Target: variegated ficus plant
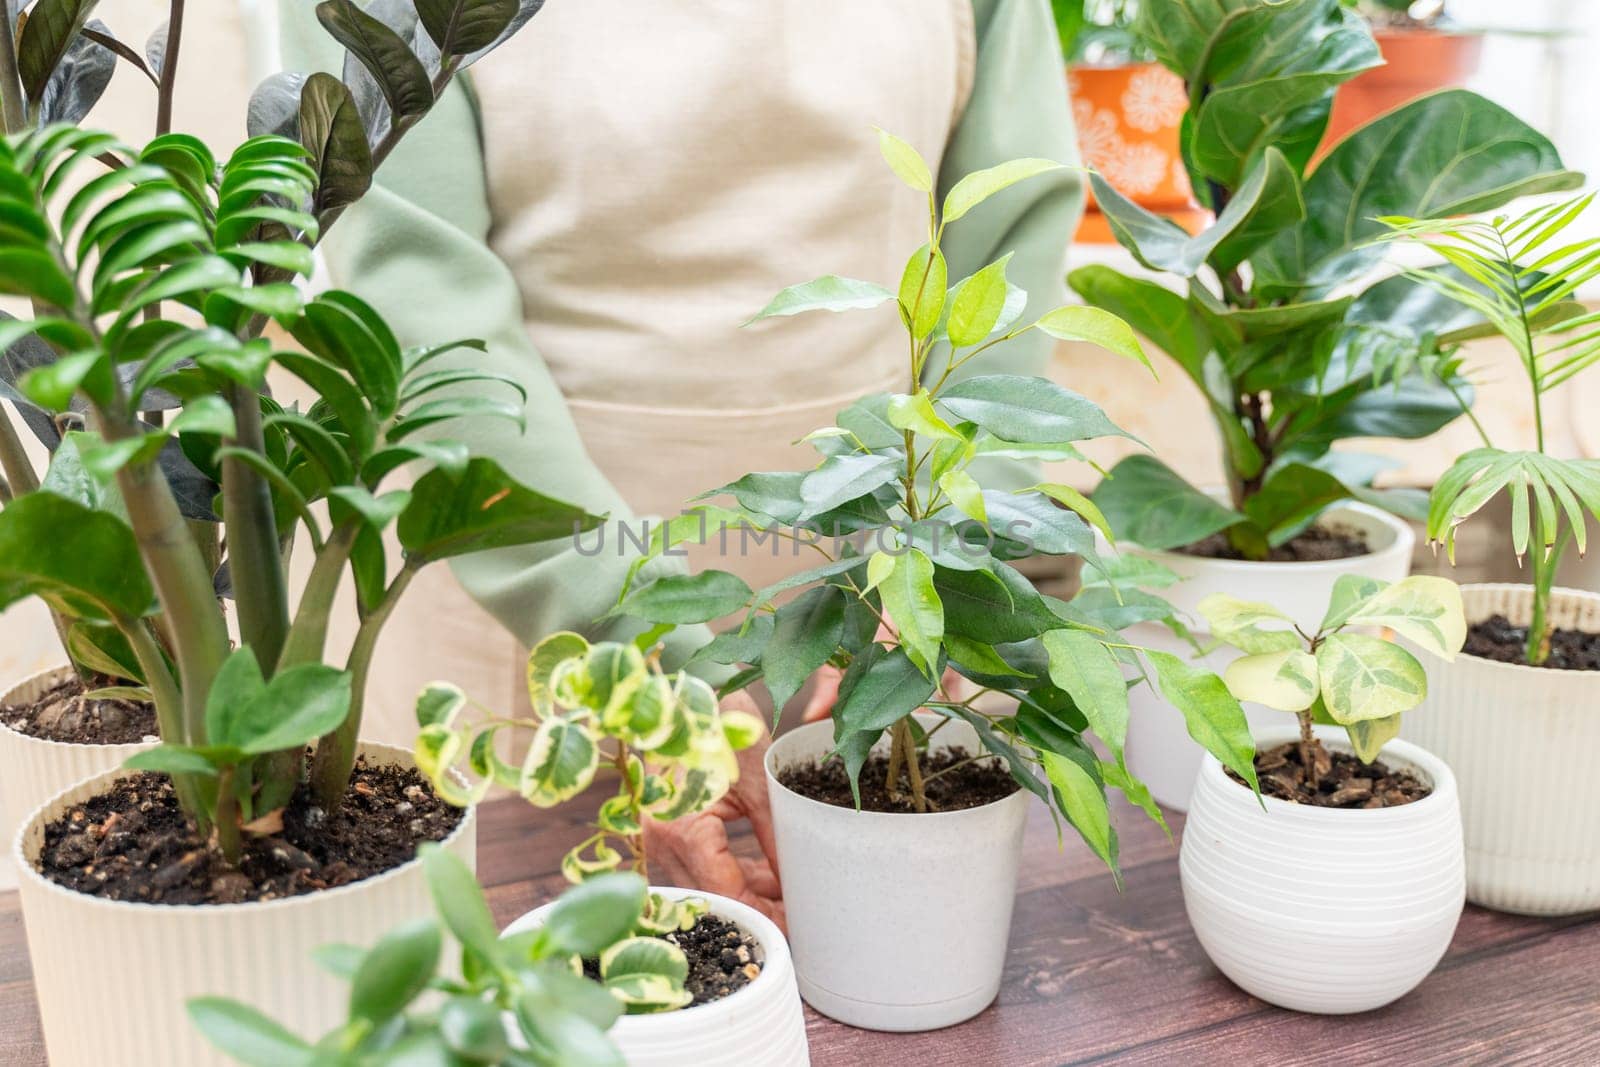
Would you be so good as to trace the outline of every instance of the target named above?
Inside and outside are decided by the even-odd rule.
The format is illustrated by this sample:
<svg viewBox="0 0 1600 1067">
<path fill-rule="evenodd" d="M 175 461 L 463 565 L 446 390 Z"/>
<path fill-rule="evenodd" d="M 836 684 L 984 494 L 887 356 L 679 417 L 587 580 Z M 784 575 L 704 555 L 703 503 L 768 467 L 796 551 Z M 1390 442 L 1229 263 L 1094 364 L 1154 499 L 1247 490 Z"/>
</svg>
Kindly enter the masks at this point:
<svg viewBox="0 0 1600 1067">
<path fill-rule="evenodd" d="M 866 396 L 807 438 L 824 457 L 814 470 L 749 474 L 709 495 L 731 495 L 736 506 L 701 505 L 657 530 L 647 558 L 714 531 L 793 540 L 819 565 L 757 591 L 733 574 L 714 570 L 629 585 L 614 611 L 666 627 L 743 615 L 697 655 L 700 660 L 744 667 L 723 687 L 728 692 L 763 681 L 779 708 L 825 663 L 844 669 L 833 717 L 837 750 L 854 788 L 871 749 L 888 734 L 890 788 L 918 812 L 930 811 L 923 767 L 929 734 L 954 720 L 976 729 L 986 757 L 1001 759 L 1017 781 L 1072 824 L 1099 856 L 1114 867 L 1118 848 L 1104 792 L 1111 785 L 1160 819 L 1147 791 L 1123 765 L 1130 679 L 1151 678 L 1184 715 L 1195 738 L 1246 779 L 1254 781 L 1253 747 L 1241 709 L 1219 678 L 1168 654 L 1133 647 L 1118 634 L 1121 627 L 1170 615 L 1170 607 L 1150 594 L 1117 587 L 1126 564 L 1097 554 L 1093 529 L 1110 534 L 1094 505 L 1066 484 L 1042 483 L 1015 492 L 983 485 L 986 456 L 1081 461 L 1077 442 L 1121 433 L 1093 402 L 1044 378 L 981 373 L 983 353 L 1031 331 L 1095 343 L 1141 363 L 1145 357 L 1128 325 L 1102 309 L 1066 305 L 1023 323 L 1028 295 L 1006 280 L 1007 256 L 950 285 L 942 242 L 948 229 L 990 196 L 1061 165 L 1040 159 L 1019 159 L 963 178 L 941 194 L 925 161 L 903 140 L 881 133 L 880 147 L 893 172 L 928 204 L 927 243 L 912 254 L 897 288 L 828 275 L 780 293 L 757 318 L 894 306 L 906 337 L 905 392 Z M 1010 562 L 1031 554 L 1083 557 L 1087 588 L 1071 603 L 1041 594 Z M 971 681 L 970 693 L 947 684 L 947 669 Z M 927 730 L 914 714 L 921 708 L 938 718 Z M 1104 744 L 1105 760 L 1090 743 L 1091 733 Z"/>
<path fill-rule="evenodd" d="M 1423 666 L 1407 648 L 1373 632 L 1387 630 L 1441 659 L 1452 660 L 1466 640 L 1466 626 L 1460 591 L 1451 580 L 1430 576 L 1412 576 L 1392 584 L 1348 574 L 1337 581 L 1325 616 L 1315 634 L 1301 632 L 1289 617 L 1268 604 L 1244 601 L 1225 594 L 1208 595 L 1197 607 L 1216 641 L 1244 653 L 1226 668 L 1224 679 L 1236 698 L 1296 714 L 1300 725 L 1301 767 L 1308 786 L 1315 790 L 1318 762 L 1313 724 L 1336 724 L 1345 728 L 1356 755 L 1366 764 L 1375 761 L 1384 744 L 1399 734 L 1401 715 L 1419 705 L 1427 695 L 1427 679 Z"/>
<path fill-rule="evenodd" d="M 617 790 L 599 809 L 594 834 L 570 850 L 561 861 L 562 874 L 577 884 L 625 867 L 648 879 L 649 869 L 643 828 L 646 818 L 667 821 L 704 810 L 722 798 L 739 775 L 735 753 L 754 744 L 763 735 L 762 723 L 746 713 L 720 709 L 714 689 L 691 673 L 664 673 L 652 646 L 659 635 L 646 633 L 637 643 L 590 643 L 577 633 L 563 632 L 546 637 L 531 653 L 527 674 L 534 719 L 469 714 L 470 703 L 460 688 L 442 683 L 428 687 L 418 699 L 417 761 L 444 798 L 462 806 L 477 801 L 494 783 L 515 790 L 536 807 L 552 807 L 583 793 L 601 772 L 616 776 Z M 708 908 L 703 898 L 672 899 L 652 891 L 628 935 L 596 952 L 603 984 L 634 1014 L 686 1006 L 693 997 L 683 988 L 689 965 L 683 951 L 660 936 L 691 929 Z M 532 739 L 520 768 L 505 764 L 495 751 L 500 732 L 517 727 L 532 729 Z M 464 788 L 456 779 L 454 766 L 464 752 L 475 781 Z"/>
</svg>

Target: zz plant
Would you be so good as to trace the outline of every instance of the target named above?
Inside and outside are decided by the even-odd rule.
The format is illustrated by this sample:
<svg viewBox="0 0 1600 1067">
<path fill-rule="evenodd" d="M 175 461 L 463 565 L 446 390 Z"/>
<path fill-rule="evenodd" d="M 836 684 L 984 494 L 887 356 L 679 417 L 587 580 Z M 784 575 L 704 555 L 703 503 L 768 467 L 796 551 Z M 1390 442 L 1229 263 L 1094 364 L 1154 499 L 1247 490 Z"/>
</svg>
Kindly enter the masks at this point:
<svg viewBox="0 0 1600 1067">
<path fill-rule="evenodd" d="M 417 762 L 443 797 L 459 805 L 473 803 L 493 784 L 513 789 L 536 807 L 553 807 L 586 791 L 600 772 L 615 775 L 618 791 L 600 805 L 594 833 L 564 855 L 560 868 L 567 879 L 577 885 L 622 869 L 626 848 L 628 869 L 648 880 L 649 868 L 643 828 L 646 818 L 667 821 L 705 810 L 724 796 L 739 774 L 735 753 L 759 741 L 763 724 L 745 712 L 719 710 L 716 694 L 706 682 L 689 673 L 665 674 L 655 655 L 643 652 L 657 639 L 648 633 L 637 643 L 590 643 L 578 634 L 565 632 L 548 636 L 533 650 L 528 663 L 529 692 L 535 720 L 485 716 L 466 721 L 467 699 L 459 688 L 442 683 L 428 687 L 418 699 Z M 708 908 L 704 899 L 674 899 L 651 892 L 628 938 L 596 954 L 603 983 L 633 1014 L 684 1007 L 693 997 L 683 988 L 689 963 L 681 950 L 661 936 L 691 929 Z M 494 747 L 503 729 L 532 728 L 532 739 L 520 768 L 503 763 Z M 452 769 L 464 752 L 477 782 L 463 789 Z"/>
<path fill-rule="evenodd" d="M 1186 717 L 1192 734 L 1226 764 L 1253 782 L 1252 746 L 1240 708 L 1219 680 L 1166 653 L 1133 649 L 1116 634 L 1121 624 L 1168 615 L 1168 605 L 1149 595 L 1098 586 L 1072 604 L 1042 595 L 1008 562 L 1033 553 L 1082 556 L 1092 570 L 1117 571 L 1095 553 L 1094 526 L 1109 534 L 1097 507 L 1068 486 L 1046 482 L 1016 493 L 982 485 L 983 456 L 1080 459 L 1077 442 L 1121 433 L 1094 403 L 1043 378 L 956 374 L 985 352 L 1031 330 L 1095 343 L 1142 363 L 1144 355 L 1127 325 L 1099 308 L 1061 307 L 1019 324 L 1027 295 L 1007 282 L 1005 257 L 950 286 L 940 243 L 948 227 L 994 193 L 1060 165 L 1035 158 L 1013 161 L 963 178 L 939 201 L 926 163 L 900 139 L 881 133 L 881 149 L 892 170 L 928 203 L 928 243 L 912 254 L 897 288 L 829 275 L 783 291 L 756 318 L 894 306 L 905 332 L 906 392 L 865 397 L 807 438 L 824 457 L 815 470 L 750 474 L 707 495 L 729 495 L 737 506 L 701 505 L 656 531 L 652 553 L 709 533 L 772 545 L 783 539 L 818 555 L 818 565 L 758 591 L 728 572 L 664 577 L 627 589 L 614 611 L 667 627 L 742 614 L 744 619 L 696 654 L 704 662 L 742 666 L 724 692 L 764 681 L 779 709 L 825 663 L 845 670 L 833 714 L 836 747 L 859 798 L 859 774 L 873 746 L 888 733 L 892 784 L 918 812 L 930 811 L 922 763 L 928 735 L 912 714 L 920 709 L 975 728 L 986 753 L 1004 760 L 1016 781 L 1064 816 L 1107 863 L 1114 865 L 1117 848 L 1104 797 L 1107 784 L 1120 789 L 1159 819 L 1144 785 L 1129 776 L 1121 759 L 1128 714 L 1126 673 L 1150 674 Z M 948 668 L 977 683 L 971 695 L 956 694 L 943 682 Z M 1103 741 L 1109 760 L 1097 756 L 1089 734 Z M 983 699 L 1010 698 L 1008 711 Z"/>
<path fill-rule="evenodd" d="M 1153 550 L 1186 546 L 1224 531 L 1233 554 L 1259 561 L 1304 530 L 1328 505 L 1354 497 L 1420 519 L 1422 494 L 1371 488 L 1384 459 L 1331 449 L 1336 442 L 1363 437 L 1420 438 L 1457 417 L 1471 393 L 1455 359 L 1439 351 L 1439 337 L 1461 326 L 1461 310 L 1410 276 L 1370 281 L 1384 254 L 1378 215 L 1451 216 L 1493 209 L 1521 195 L 1574 188 L 1582 176 L 1566 170 L 1550 142 L 1500 107 L 1468 91 L 1427 95 L 1358 129 L 1313 165 L 1337 86 L 1382 61 L 1367 22 L 1339 0 L 1175 0 L 1142 8 L 1137 27 L 1160 61 L 1185 79 L 1190 94 L 1181 152 L 1197 195 L 1217 218 L 1197 236 L 1127 200 L 1096 176 L 1093 191 L 1118 240 L 1145 269 L 1163 274 L 1168 284 L 1094 265 L 1074 270 L 1068 282 L 1089 302 L 1115 311 L 1172 358 L 1205 398 L 1221 444 L 1229 498 L 1221 502 L 1197 490 L 1156 458 L 1139 454 L 1120 463 L 1093 496 L 1118 534 Z"/>
<path fill-rule="evenodd" d="M 1316 786 L 1314 722 L 1344 726 L 1357 757 L 1372 764 L 1385 744 L 1399 734 L 1401 714 L 1418 706 L 1427 696 L 1427 677 L 1421 664 L 1407 648 L 1366 631 L 1384 627 L 1433 655 L 1451 661 L 1465 642 L 1466 628 L 1460 590 L 1448 579 L 1416 575 L 1392 584 L 1348 574 L 1337 581 L 1325 616 L 1315 634 L 1301 633 L 1290 619 L 1269 604 L 1244 601 L 1225 594 L 1211 594 L 1197 605 L 1216 641 L 1244 653 L 1225 669 L 1224 679 L 1235 697 L 1296 714 L 1300 727 L 1301 765 L 1309 786 Z"/>
<path fill-rule="evenodd" d="M 377 1064 L 490 1064 L 511 1067 L 624 1067 L 622 1055 L 604 1034 L 623 1012 L 617 1000 L 582 975 L 581 959 L 598 955 L 625 937 L 645 905 L 645 884 L 636 875 L 614 874 L 594 879 L 563 894 L 538 930 L 499 937 L 483 893 L 464 862 L 430 844 L 420 854 L 441 923 L 425 919 L 398 927 L 369 949 L 343 945 L 323 946 L 317 959 L 325 968 L 350 982 L 348 1020 L 313 1043 L 299 1037 L 250 1006 L 221 997 L 194 998 L 187 1005 L 191 1020 L 217 1048 L 246 1067 L 366 1067 Z M 445 933 L 460 946 L 460 979 L 445 961 Z"/>
</svg>

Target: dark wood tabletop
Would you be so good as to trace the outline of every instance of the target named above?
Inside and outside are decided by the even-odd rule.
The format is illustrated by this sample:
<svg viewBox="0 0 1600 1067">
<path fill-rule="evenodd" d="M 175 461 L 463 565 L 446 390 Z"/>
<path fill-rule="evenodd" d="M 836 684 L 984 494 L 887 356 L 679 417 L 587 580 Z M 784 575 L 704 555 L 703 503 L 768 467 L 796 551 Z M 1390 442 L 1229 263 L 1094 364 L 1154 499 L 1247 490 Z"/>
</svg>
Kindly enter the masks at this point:
<svg viewBox="0 0 1600 1067">
<path fill-rule="evenodd" d="M 1176 845 L 1131 809 L 1118 810 L 1126 887 L 1120 894 L 1106 872 L 1074 838 L 1061 851 L 1044 810 L 1036 807 L 1029 824 L 1004 985 L 996 1005 L 962 1026 L 920 1035 L 894 1035 L 851 1029 L 806 1011 L 815 1067 L 1040 1067 L 1086 1063 L 1275 1065 L 1478 1064 L 1600 1065 L 1600 915 L 1552 920 L 1529 919 L 1468 907 L 1441 967 L 1412 994 L 1386 1009 L 1354 1017 L 1324 1017 L 1280 1011 L 1236 989 L 1209 963 L 1188 925 L 1179 888 Z M 543 902 L 561 888 L 557 859 L 576 838 L 577 813 L 533 811 L 516 799 L 485 804 L 479 831 L 480 874 L 502 923 Z M 0 1065 L 42 1067 L 46 1064 L 34 1002 L 22 921 L 15 893 L 0 894 Z"/>
</svg>

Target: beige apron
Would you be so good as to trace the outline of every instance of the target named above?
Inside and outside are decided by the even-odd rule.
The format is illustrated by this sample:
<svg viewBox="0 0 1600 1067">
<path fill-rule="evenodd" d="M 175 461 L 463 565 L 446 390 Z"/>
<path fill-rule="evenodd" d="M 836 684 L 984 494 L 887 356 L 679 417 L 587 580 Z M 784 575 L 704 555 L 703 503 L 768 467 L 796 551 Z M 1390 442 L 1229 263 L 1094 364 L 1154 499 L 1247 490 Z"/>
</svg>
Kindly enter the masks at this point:
<svg viewBox="0 0 1600 1067">
<path fill-rule="evenodd" d="M 925 207 L 893 179 L 876 150 L 876 125 L 917 145 L 935 167 L 970 89 L 976 48 L 971 0 L 562 0 L 549 4 L 525 32 L 474 67 L 494 223 L 491 244 L 519 281 L 529 333 L 568 399 L 588 452 L 637 515 L 673 515 L 692 497 L 750 471 L 810 468 L 818 457 L 795 441 L 865 392 L 904 387 L 904 353 L 892 309 L 842 315 L 815 314 L 739 327 L 781 288 L 829 272 L 893 285 L 910 251 L 925 239 Z M 521 706 L 520 651 L 511 637 L 461 591 L 444 566 L 425 571 L 387 630 L 369 689 L 366 736 L 410 743 L 414 694 L 429 680 L 448 677 L 492 709 Z M 804 562 L 766 548 L 746 557 L 691 557 L 692 565 L 732 568 L 756 586 Z"/>
</svg>

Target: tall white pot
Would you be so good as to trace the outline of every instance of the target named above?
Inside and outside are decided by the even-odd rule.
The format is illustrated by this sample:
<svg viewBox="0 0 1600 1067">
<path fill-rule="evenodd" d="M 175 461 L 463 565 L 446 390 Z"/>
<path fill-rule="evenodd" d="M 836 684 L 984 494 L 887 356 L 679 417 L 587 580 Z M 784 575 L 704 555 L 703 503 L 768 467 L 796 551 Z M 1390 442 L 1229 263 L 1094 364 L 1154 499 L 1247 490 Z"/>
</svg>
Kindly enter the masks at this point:
<svg viewBox="0 0 1600 1067">
<path fill-rule="evenodd" d="M 349 986 L 315 964 L 312 951 L 330 942 L 370 946 L 397 924 L 434 915 L 421 863 L 415 860 L 357 883 L 302 896 L 265 902 L 223 905 L 175 906 L 109 901 L 77 893 L 50 882 L 34 870 L 47 823 L 108 788 L 124 772 L 114 771 L 77 784 L 44 804 L 29 817 L 12 847 L 20 872 L 21 901 L 46 1047 L 52 1067 L 232 1067 L 232 1061 L 213 1048 L 187 1020 L 186 999 L 204 994 L 232 997 L 254 1006 L 302 1036 L 317 1037 L 345 1020 Z M 470 808 L 443 846 L 475 868 L 476 812 Z M 411 767 L 411 754 L 391 746 L 366 743 L 359 749 L 368 759 Z"/>
<path fill-rule="evenodd" d="M 1242 989 L 1270 1003 L 1300 1011 L 1341 1015 L 1378 1008 L 1406 994 L 1430 974 L 1449 945 L 1464 903 L 1464 863 L 1457 783 L 1444 761 L 1414 744 L 1392 740 L 1382 751 L 1383 762 L 1414 771 L 1434 788 L 1423 800 L 1392 808 L 1344 810 L 1299 805 L 1268 797 L 1264 808 L 1248 788 L 1228 778 L 1215 757 L 1205 757 L 1183 831 L 1180 858 L 1181 883 L 1188 917 L 1203 947 L 1217 967 Z M 1323 745 L 1346 752 L 1350 748 L 1342 728 L 1316 727 Z M 1263 748 L 1298 737 L 1296 726 L 1279 726 L 1258 736 Z"/>
<path fill-rule="evenodd" d="M 1408 575 L 1415 536 L 1405 521 L 1366 505 L 1349 504 L 1329 509 L 1321 522 L 1329 526 L 1363 534 L 1372 551 L 1365 556 L 1328 562 L 1272 563 L 1210 559 L 1169 551 L 1149 551 L 1134 545 L 1122 545 L 1122 551 L 1155 560 L 1186 579 L 1178 585 L 1156 591 L 1188 618 L 1202 624 L 1197 605 L 1210 594 L 1225 593 L 1245 600 L 1267 602 L 1289 615 L 1303 630 L 1314 632 L 1324 615 L 1334 585 L 1343 575 L 1357 575 L 1394 582 Z M 1189 737 L 1182 715 L 1150 687 L 1141 685 L 1130 691 L 1130 718 L 1125 749 L 1129 771 L 1148 785 L 1155 799 L 1172 810 L 1185 811 L 1201 764 L 1203 749 Z M 1193 649 L 1160 624 L 1147 623 L 1125 631 L 1132 643 L 1195 659 Z M 1252 733 L 1282 723 L 1282 713 L 1247 703 L 1245 708 Z M 1195 661 L 1220 674 L 1238 653 L 1223 648 Z M 1207 644 L 1203 629 L 1196 628 L 1195 637 Z"/>
<path fill-rule="evenodd" d="M 1434 751 L 1451 766 L 1460 781 L 1466 844 L 1468 899 L 1487 908 L 1533 915 L 1563 915 L 1600 908 L 1600 778 L 1593 765 L 1600 746 L 1600 673 L 1532 667 L 1463 655 L 1448 664 L 1425 657 L 1430 689 L 1425 703 L 1402 719 L 1402 735 Z M 1531 586 L 1488 584 L 1466 586 L 1461 590 L 1469 623 L 1502 613 L 1515 624 L 1527 625 L 1532 612 Z M 1561 589 L 1553 594 L 1549 620 L 1558 627 L 1600 632 L 1600 594 Z"/>
<path fill-rule="evenodd" d="M 898 814 L 859 811 L 813 801 L 781 785 L 776 776 L 784 767 L 818 760 L 833 749 L 831 722 L 803 726 L 777 739 L 769 750 L 766 765 L 790 937 L 801 995 L 815 1010 L 850 1025 L 886 1031 L 923 1031 L 956 1024 L 980 1012 L 997 996 L 1005 957 L 1029 794 L 1023 791 L 979 808 L 942 813 Z M 975 732 L 965 723 L 950 722 L 930 742 L 936 751 L 955 746 L 981 752 Z M 923 714 L 929 726 L 940 720 Z"/>
<path fill-rule="evenodd" d="M 755 909 L 720 895 L 672 887 L 652 887 L 652 891 L 673 899 L 698 898 L 708 901 L 711 913 L 742 928 L 757 940 L 761 974 L 747 986 L 721 1000 L 674 1012 L 621 1016 L 608 1033 L 630 1067 L 809 1067 L 810 1060 L 804 1021 L 790 950 L 777 926 Z M 507 928 L 507 935 L 539 928 L 554 902 L 521 916 Z"/>
<path fill-rule="evenodd" d="M 25 735 L 0 723 L 0 841 L 10 842 L 26 817 L 38 806 L 66 788 L 84 779 L 119 767 L 130 756 L 155 742 L 108 745 L 65 743 Z M 0 705 L 29 705 L 67 676 L 72 668 L 63 666 L 34 674 L 0 695 Z M 0 891 L 16 887 L 17 871 L 8 853 L 0 859 Z"/>
</svg>

